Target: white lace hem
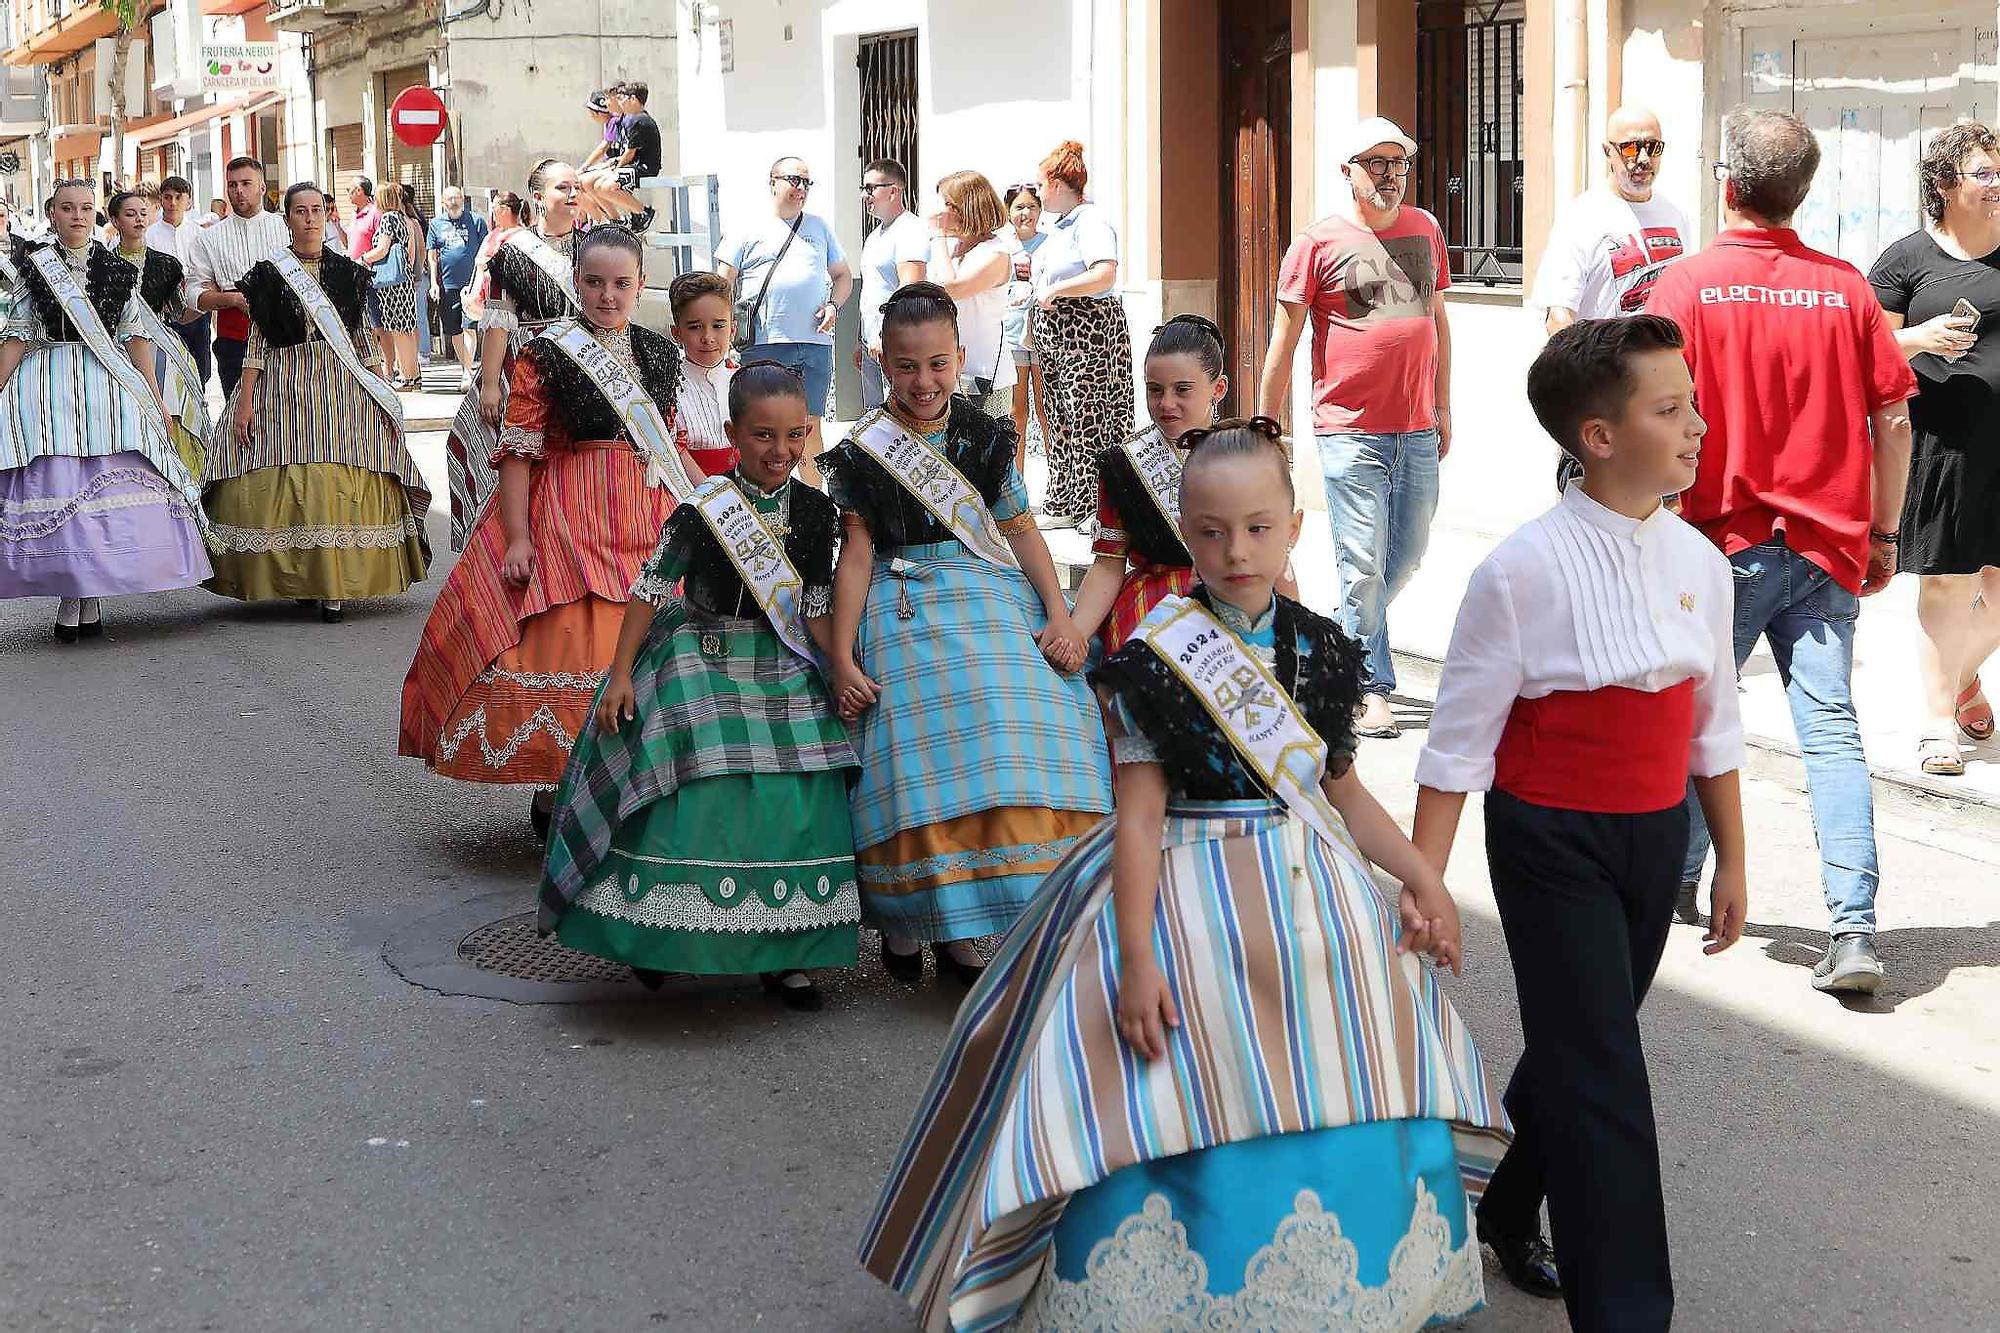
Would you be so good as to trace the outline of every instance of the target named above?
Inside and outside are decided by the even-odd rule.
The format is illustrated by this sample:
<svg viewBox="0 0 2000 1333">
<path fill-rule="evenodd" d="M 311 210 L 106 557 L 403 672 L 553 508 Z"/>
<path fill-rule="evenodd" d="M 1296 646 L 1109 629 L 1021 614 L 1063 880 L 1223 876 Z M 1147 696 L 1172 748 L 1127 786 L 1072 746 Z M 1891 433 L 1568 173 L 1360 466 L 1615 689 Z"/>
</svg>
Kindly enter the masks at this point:
<svg viewBox="0 0 2000 1333">
<path fill-rule="evenodd" d="M 1297 1192 L 1293 1212 L 1278 1224 L 1272 1242 L 1257 1251 L 1246 1264 L 1242 1289 L 1226 1296 L 1209 1293 L 1207 1262 L 1188 1245 L 1187 1232 L 1162 1194 L 1150 1194 L 1140 1210 L 1092 1248 L 1082 1281 L 1068 1281 L 1045 1269 L 1013 1327 L 1045 1333 L 1074 1330 L 1258 1330 L 1262 1333 L 1315 1333 L 1334 1328 L 1362 1333 L 1407 1333 L 1438 1317 L 1455 1318 L 1483 1304 L 1483 1274 L 1474 1239 L 1453 1250 L 1449 1226 L 1425 1184 L 1419 1180 L 1412 1224 L 1391 1255 L 1387 1282 L 1374 1288 L 1359 1281 L 1357 1249 L 1310 1188 Z"/>
<path fill-rule="evenodd" d="M 800 891 L 798 885 L 780 877 L 772 884 L 771 895 L 779 900 L 776 906 L 769 904 L 748 884 L 726 875 L 718 883 L 716 891 L 728 901 L 717 905 L 698 884 L 689 883 L 658 884 L 642 894 L 638 877 L 630 874 L 622 888 L 615 872 L 592 885 L 577 898 L 576 905 L 596 915 L 648 928 L 714 934 L 787 934 L 860 922 L 858 885 L 852 877 L 835 886 L 829 875 L 817 875 L 816 894 L 832 894 L 820 902 Z"/>
</svg>

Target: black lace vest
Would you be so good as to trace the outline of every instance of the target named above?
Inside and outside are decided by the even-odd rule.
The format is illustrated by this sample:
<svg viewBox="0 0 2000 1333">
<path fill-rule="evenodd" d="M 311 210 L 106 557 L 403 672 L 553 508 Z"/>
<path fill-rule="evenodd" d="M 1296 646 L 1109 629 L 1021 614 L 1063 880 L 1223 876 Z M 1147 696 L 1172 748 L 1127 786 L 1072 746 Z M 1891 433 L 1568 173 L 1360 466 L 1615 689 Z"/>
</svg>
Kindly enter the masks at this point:
<svg viewBox="0 0 2000 1333">
<path fill-rule="evenodd" d="M 1179 535 L 1168 523 L 1122 447 L 1112 447 L 1101 450 L 1098 456 L 1100 481 L 1111 503 L 1117 510 L 1132 551 L 1155 565 L 1192 567 L 1192 559 Z"/>
<path fill-rule="evenodd" d="M 82 284 L 107 333 L 115 336 L 126 305 L 139 283 L 139 269 L 93 240 L 86 262 Z M 55 242 L 30 242 L 20 248 L 16 261 L 18 272 L 44 332 L 54 341 L 75 342 L 82 339 L 70 320 L 64 315 L 58 298 L 30 257 L 39 250 L 52 247 Z"/>
<path fill-rule="evenodd" d="M 753 616 L 762 615 L 754 598 L 694 504 L 679 505 L 666 522 L 671 551 L 685 560 L 684 594 L 698 607 L 723 615 Z M 811 487 L 795 481 L 790 488 L 788 534 L 782 542 L 787 556 L 807 588 L 831 585 L 839 514 L 831 499 Z"/>
<path fill-rule="evenodd" d="M 273 347 L 293 347 L 308 341 L 318 331 L 304 307 L 272 260 L 261 260 L 250 268 L 237 285 L 249 303 L 250 314 L 266 342 Z M 318 280 L 346 328 L 353 332 L 363 327 L 366 294 L 372 278 L 368 269 L 356 261 L 324 249 L 319 260 Z"/>
<path fill-rule="evenodd" d="M 953 540 L 953 534 L 881 464 L 851 440 L 821 455 L 820 464 L 829 492 L 840 506 L 862 516 L 877 547 L 888 548 Z M 999 498 L 1014 460 L 1016 436 L 1011 422 L 991 417 L 960 397 L 953 397 L 942 453 L 970 482 L 990 508 Z"/>
<path fill-rule="evenodd" d="M 614 440 L 628 437 L 622 421 L 586 372 L 566 353 L 544 334 L 526 344 L 521 354 L 534 362 L 551 412 L 572 440 Z M 672 340 L 635 323 L 629 326 L 633 356 L 640 383 L 671 425 L 675 415 L 681 372 L 679 347 Z"/>
</svg>

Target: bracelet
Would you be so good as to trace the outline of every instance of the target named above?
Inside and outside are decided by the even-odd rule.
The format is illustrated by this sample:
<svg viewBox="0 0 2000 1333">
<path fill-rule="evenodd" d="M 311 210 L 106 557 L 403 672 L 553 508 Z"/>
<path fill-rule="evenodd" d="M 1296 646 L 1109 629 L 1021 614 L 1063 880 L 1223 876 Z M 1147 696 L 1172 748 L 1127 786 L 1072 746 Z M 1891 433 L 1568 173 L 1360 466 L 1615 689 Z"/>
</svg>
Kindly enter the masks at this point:
<svg viewBox="0 0 2000 1333">
<path fill-rule="evenodd" d="M 1894 547 L 1899 544 L 1899 532 L 1886 532 L 1879 530 L 1870 530 L 1870 540 Z"/>
</svg>

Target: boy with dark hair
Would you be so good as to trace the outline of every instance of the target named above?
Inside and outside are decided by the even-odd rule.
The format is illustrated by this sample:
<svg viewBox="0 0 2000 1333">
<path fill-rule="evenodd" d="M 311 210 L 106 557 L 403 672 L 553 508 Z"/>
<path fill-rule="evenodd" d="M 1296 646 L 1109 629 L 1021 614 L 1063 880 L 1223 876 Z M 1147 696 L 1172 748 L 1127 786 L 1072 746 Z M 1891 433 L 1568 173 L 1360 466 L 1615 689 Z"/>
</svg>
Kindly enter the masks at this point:
<svg viewBox="0 0 2000 1333">
<path fill-rule="evenodd" d="M 1747 904 L 1738 770 L 1743 756 L 1732 633 L 1732 573 L 1714 546 L 1660 502 L 1692 483 L 1705 430 L 1673 322 L 1644 317 L 1578 321 L 1554 334 L 1528 373 L 1528 395 L 1540 423 L 1584 468 L 1554 508 L 1504 540 L 1474 572 L 1460 608 L 1418 774 L 1414 842 L 1443 871 L 1468 791 L 1483 791 L 1489 872 L 1516 978 L 1526 1048 L 1505 1097 L 1518 1134 L 1478 1206 L 1478 1231 L 1518 1287 L 1564 1298 L 1575 1330 L 1644 1333 L 1669 1327 L 1673 1298 L 1655 1124 L 1637 1013 L 1664 950 L 1690 828 L 1683 796 L 1691 778 L 1714 836 L 1719 866 L 1705 953 L 1725 950 L 1740 936 Z M 1539 1207 L 1548 1198 L 1556 1262 L 1540 1232 Z"/>
<path fill-rule="evenodd" d="M 619 115 L 619 140 L 605 167 L 582 182 L 588 200 L 609 218 L 618 219 L 640 235 L 651 228 L 656 210 L 642 205 L 634 193 L 641 181 L 660 175 L 663 159 L 662 135 L 656 120 L 646 111 L 650 88 L 642 81 L 624 81 L 606 90 L 611 110 Z"/>
</svg>

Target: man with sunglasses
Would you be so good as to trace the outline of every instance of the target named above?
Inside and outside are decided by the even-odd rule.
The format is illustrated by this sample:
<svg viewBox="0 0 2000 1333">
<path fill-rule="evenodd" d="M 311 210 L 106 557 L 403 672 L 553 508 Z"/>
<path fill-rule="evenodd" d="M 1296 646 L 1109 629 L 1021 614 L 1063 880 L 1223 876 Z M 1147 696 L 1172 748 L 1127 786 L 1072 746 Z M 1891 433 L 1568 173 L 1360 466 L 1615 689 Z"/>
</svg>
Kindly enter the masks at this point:
<svg viewBox="0 0 2000 1333">
<path fill-rule="evenodd" d="M 736 299 L 742 310 L 757 305 L 753 331 L 737 334 L 755 339 L 742 360 L 770 359 L 798 370 L 805 382 L 812 427 L 801 472 L 810 484 L 819 484 L 814 460 L 823 448 L 820 426 L 831 384 L 833 331 L 839 309 L 853 291 L 853 273 L 833 229 L 821 217 L 805 212 L 806 198 L 814 183 L 807 163 L 795 156 L 773 162 L 768 177 L 774 214 L 726 239 L 716 252 L 718 274 L 736 285 Z"/>
<path fill-rule="evenodd" d="M 1343 171 L 1352 195 L 1348 207 L 1315 222 L 1296 238 L 1281 264 L 1273 328 L 1260 379 L 1257 411 L 1278 418 L 1286 403 L 1295 347 L 1309 318 L 1312 328 L 1312 429 L 1317 441 L 1341 584 L 1343 629 L 1366 649 L 1363 698 L 1355 720 L 1359 736 L 1394 737 L 1399 729 L 1388 700 L 1396 684 L 1386 625 L 1387 607 L 1414 573 L 1425 550 L 1438 496 L 1439 461 L 1450 448 L 1450 337 L 1442 293 L 1450 284 L 1448 256 L 1440 226 L 1430 214 L 1406 202 L 1417 144 L 1391 121 L 1378 117 L 1362 121 L 1342 142 Z"/>
<path fill-rule="evenodd" d="M 860 339 L 855 352 L 855 364 L 861 375 L 861 397 L 864 410 L 884 405 L 886 394 L 880 366 L 881 306 L 902 285 L 925 280 L 932 232 L 907 206 L 908 173 L 901 163 L 887 157 L 870 163 L 864 170 L 860 189 L 866 209 L 876 224 L 868 234 L 861 251 Z"/>
<path fill-rule="evenodd" d="M 1654 191 L 1665 146 L 1658 117 L 1648 109 L 1620 108 L 1609 117 L 1601 149 L 1606 163 L 1604 183 L 1572 200 L 1559 215 L 1537 269 L 1530 304 L 1544 313 L 1546 331 L 1551 334 L 1579 318 L 1605 318 L 1638 313 L 1644 307 L 1646 294 L 1666 267 L 1683 256 L 1689 229 L 1683 210 Z"/>
</svg>

